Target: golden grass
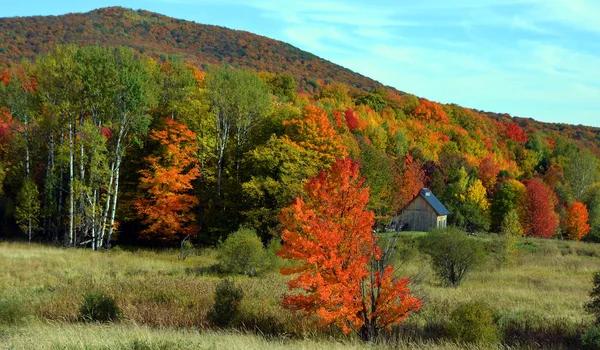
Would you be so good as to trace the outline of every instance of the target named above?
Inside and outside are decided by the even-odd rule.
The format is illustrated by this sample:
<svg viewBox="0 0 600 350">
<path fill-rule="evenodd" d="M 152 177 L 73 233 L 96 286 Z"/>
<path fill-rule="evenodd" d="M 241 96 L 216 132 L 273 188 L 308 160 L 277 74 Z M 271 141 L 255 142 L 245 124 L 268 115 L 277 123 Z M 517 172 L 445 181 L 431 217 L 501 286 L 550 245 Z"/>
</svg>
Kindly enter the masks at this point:
<svg viewBox="0 0 600 350">
<path fill-rule="evenodd" d="M 333 339 L 297 339 L 293 340 L 282 338 L 268 340 L 257 335 L 232 331 L 224 331 L 154 328 L 132 324 L 104 325 L 89 325 L 58 323 L 32 325 L 19 332 L 14 332 L 4 336 L 0 335 L 0 349 L 23 350 L 37 349 L 41 350 L 46 349 L 142 349 L 146 350 L 159 349 L 239 349 L 258 350 L 271 349 L 275 350 L 314 349 L 337 349 L 342 350 L 365 349 L 429 349 L 448 350 L 469 349 L 476 350 L 488 348 L 483 346 L 459 344 L 414 343 L 381 345 L 376 346 L 353 341 L 341 341 Z"/>
<path fill-rule="evenodd" d="M 84 343 L 92 344 L 92 348 L 135 348 L 133 343 L 137 338 L 152 345 L 148 348 L 159 348 L 163 338 L 180 348 L 274 348 L 290 346 L 303 349 L 320 348 L 330 335 L 338 339 L 327 341 L 327 348 L 343 348 L 363 347 L 348 337 L 341 337 L 336 331 L 328 330 L 316 332 L 312 321 L 300 318 L 282 309 L 278 302 L 287 290 L 286 278 L 274 272 L 255 278 L 235 277 L 236 283 L 242 286 L 245 296 L 242 308 L 244 329 L 277 336 L 269 341 L 251 334 L 214 332 L 209 331 L 206 315 L 212 304 L 214 289 L 220 277 L 209 272 L 217 257 L 213 249 L 205 249 L 183 261 L 177 259 L 177 252 L 141 250 L 132 252 L 117 249 L 109 252 L 94 252 L 82 249 L 69 249 L 29 244 L 2 242 L 0 246 L 0 298 L 19 300 L 41 321 L 30 323 L 17 334 L 0 335 L 0 344 L 11 344 L 10 348 L 25 349 L 39 338 L 34 334 L 51 334 L 39 348 L 52 348 L 55 343 L 60 348 L 77 348 Z M 442 322 L 459 303 L 481 299 L 497 311 L 501 319 L 517 319 L 525 317 L 541 327 L 545 324 L 555 324 L 571 329 L 590 323 L 592 318 L 583 311 L 583 303 L 587 301 L 593 272 L 600 270 L 600 244 L 533 239 L 526 239 L 521 242 L 524 248 L 513 267 L 499 268 L 490 263 L 472 272 L 459 288 L 443 288 L 432 273 L 425 257 L 417 253 L 402 267 L 407 276 L 419 276 L 420 283 L 414 286 L 415 292 L 427 302 L 421 312 L 408 318 L 406 326 L 423 331 L 430 323 Z M 104 326 L 76 324 L 78 308 L 86 292 L 98 290 L 115 297 L 123 313 L 125 321 L 119 324 Z M 414 343 L 404 343 L 405 348 L 465 348 L 451 343 L 433 344 L 408 336 Z M 220 338 L 227 347 L 210 346 Z M 308 334 L 317 340 L 304 339 Z"/>
</svg>

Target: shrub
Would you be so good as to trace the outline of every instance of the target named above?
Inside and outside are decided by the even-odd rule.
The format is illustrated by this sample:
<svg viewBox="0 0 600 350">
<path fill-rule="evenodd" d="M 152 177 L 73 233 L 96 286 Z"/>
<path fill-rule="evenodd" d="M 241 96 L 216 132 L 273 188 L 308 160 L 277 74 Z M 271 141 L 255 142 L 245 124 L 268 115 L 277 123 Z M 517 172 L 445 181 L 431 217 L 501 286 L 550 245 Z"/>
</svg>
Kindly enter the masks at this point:
<svg viewBox="0 0 600 350">
<path fill-rule="evenodd" d="M 0 302 L 0 325 L 10 326 L 11 325 L 16 325 L 22 322 L 25 317 L 29 315 L 29 312 L 25 308 L 23 304 L 19 300 L 7 299 L 2 299 Z"/>
<path fill-rule="evenodd" d="M 121 311 L 114 298 L 107 296 L 101 292 L 90 292 L 85 295 L 84 300 L 79 310 L 79 319 L 85 322 L 114 322 L 119 320 L 121 316 Z"/>
<path fill-rule="evenodd" d="M 592 290 L 589 294 L 592 300 L 585 304 L 585 310 L 589 313 L 596 317 L 595 322 L 596 326 L 600 326 L 600 270 L 594 274 L 593 281 L 594 286 Z"/>
<path fill-rule="evenodd" d="M 600 349 L 600 325 L 597 325 L 590 328 L 582 335 L 581 340 L 582 344 L 591 349 Z"/>
<path fill-rule="evenodd" d="M 451 338 L 458 342 L 477 343 L 497 343 L 499 340 L 499 332 L 494 320 L 494 312 L 484 303 L 476 301 L 464 303 L 457 307 L 450 315 L 446 330 Z"/>
<path fill-rule="evenodd" d="M 421 250 L 430 257 L 433 270 L 440 278 L 444 284 L 458 286 L 467 273 L 485 261 L 484 247 L 482 243 L 473 237 L 469 237 L 466 233 L 455 228 L 450 227 L 446 229 L 438 229 L 430 231 L 427 235 L 422 238 L 421 245 Z"/>
<path fill-rule="evenodd" d="M 266 253 L 262 243 L 255 230 L 250 228 L 240 228 L 239 230 L 229 235 L 225 241 L 219 245 L 217 258 L 221 269 L 227 273 L 244 274 L 250 276 L 254 276 L 263 271 L 267 264 Z"/>
<path fill-rule="evenodd" d="M 230 279 L 223 279 L 217 284 L 215 292 L 215 301 L 211 309 L 208 314 L 209 321 L 214 325 L 220 327 L 226 327 L 231 325 L 238 319 L 240 312 L 240 305 L 244 295 L 243 290 L 239 287 Z"/>
</svg>

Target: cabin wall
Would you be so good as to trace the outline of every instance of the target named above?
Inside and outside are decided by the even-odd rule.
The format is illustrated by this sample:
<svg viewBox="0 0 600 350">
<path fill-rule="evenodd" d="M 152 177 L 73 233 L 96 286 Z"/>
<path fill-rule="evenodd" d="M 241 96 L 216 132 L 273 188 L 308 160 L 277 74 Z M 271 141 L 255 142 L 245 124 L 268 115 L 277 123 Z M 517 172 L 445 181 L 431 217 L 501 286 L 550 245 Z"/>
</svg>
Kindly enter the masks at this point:
<svg viewBox="0 0 600 350">
<path fill-rule="evenodd" d="M 414 201 L 407 206 L 398 218 L 401 223 L 406 223 L 408 229 L 414 231 L 427 231 L 431 228 L 439 227 L 443 224 L 445 228 L 446 220 L 446 216 L 438 216 L 434 209 L 421 197 L 417 197 Z M 441 222 L 437 218 L 444 218 Z"/>
</svg>

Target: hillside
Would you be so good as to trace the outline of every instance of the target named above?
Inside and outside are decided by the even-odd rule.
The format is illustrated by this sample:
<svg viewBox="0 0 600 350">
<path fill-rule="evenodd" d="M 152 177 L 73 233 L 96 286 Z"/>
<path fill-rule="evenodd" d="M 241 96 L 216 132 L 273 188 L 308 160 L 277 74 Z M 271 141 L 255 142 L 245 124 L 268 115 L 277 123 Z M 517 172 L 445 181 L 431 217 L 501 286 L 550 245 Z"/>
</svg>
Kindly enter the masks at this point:
<svg viewBox="0 0 600 350">
<path fill-rule="evenodd" d="M 89 12 L 54 16 L 0 18 L 0 62 L 7 64 L 26 58 L 32 61 L 37 55 L 46 53 L 59 44 L 65 44 L 117 46 L 123 45 L 134 49 L 138 52 L 163 58 L 167 55 L 178 56 L 195 65 L 208 64 L 228 64 L 260 71 L 292 74 L 303 88 L 311 92 L 317 85 L 318 80 L 331 80 L 368 90 L 382 86 L 380 83 L 283 42 L 246 32 L 181 20 L 142 10 L 135 11 L 119 7 L 108 7 Z"/>
<path fill-rule="evenodd" d="M 68 245 L 97 243 L 172 244 L 189 234 L 198 235 L 203 244 L 213 244 L 242 225 L 252 225 L 266 241 L 278 232 L 280 211 L 302 192 L 307 180 L 346 156 L 361 163 L 360 171 L 370 189 L 370 208 L 382 219 L 401 209 L 422 187 L 429 187 L 452 213 L 448 223 L 473 231 L 500 231 L 504 217 L 513 209 L 528 235 L 600 239 L 600 128 L 545 123 L 470 109 L 453 104 L 441 104 L 391 89 L 287 44 L 240 31 L 182 21 L 144 11 L 110 8 L 55 17 L 0 18 L 0 58 L 10 67 L 0 70 L 0 209 L 0 234 L 15 235 L 28 231 L 28 238 L 61 241 Z M 540 217 L 527 216 L 538 202 L 550 203 Z M 184 181 L 166 186 L 176 194 L 158 190 L 164 180 Z M 590 224 L 573 229 L 566 222 L 577 218 Z M 206 67 L 206 63 L 230 63 L 230 67 Z M 532 227 L 531 222 L 548 222 L 548 227 Z M 171 215 L 168 228 L 161 226 L 165 215 Z M 23 57 L 33 60 L 33 65 L 18 60 Z"/>
</svg>

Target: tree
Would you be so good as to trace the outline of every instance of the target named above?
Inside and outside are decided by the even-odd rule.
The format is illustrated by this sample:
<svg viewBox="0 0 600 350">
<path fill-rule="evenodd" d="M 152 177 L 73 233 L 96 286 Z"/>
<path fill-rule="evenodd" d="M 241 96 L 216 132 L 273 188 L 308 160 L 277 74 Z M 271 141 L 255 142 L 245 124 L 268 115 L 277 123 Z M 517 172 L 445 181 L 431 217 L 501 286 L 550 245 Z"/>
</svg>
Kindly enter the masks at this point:
<svg viewBox="0 0 600 350">
<path fill-rule="evenodd" d="M 219 200 L 221 196 L 221 183 L 226 151 L 232 133 L 236 141 L 235 164 L 236 172 L 239 176 L 239 168 L 242 151 L 248 140 L 250 133 L 259 121 L 268 111 L 270 107 L 269 100 L 269 91 L 267 85 L 258 79 L 254 73 L 242 70 L 236 70 L 226 67 L 206 75 L 206 97 L 209 103 L 211 112 L 215 115 L 217 174 L 216 196 Z"/>
<path fill-rule="evenodd" d="M 458 286 L 466 275 L 484 261 L 485 257 L 482 243 L 458 229 L 451 227 L 444 229 L 436 229 L 429 232 L 423 239 L 421 243 L 421 250 L 427 254 L 431 260 L 431 265 L 435 273 L 439 276 L 443 283 L 452 286 Z"/>
<path fill-rule="evenodd" d="M 564 226 L 568 237 L 573 240 L 578 241 L 590 232 L 590 226 L 588 223 L 588 211 L 586 205 L 581 202 L 574 202 L 574 203 L 566 207 L 566 215 L 564 219 Z"/>
<path fill-rule="evenodd" d="M 39 217 L 40 211 L 39 192 L 37 186 L 34 181 L 30 179 L 26 179 L 21 188 L 17 196 L 15 212 L 15 219 L 21 230 L 27 234 L 29 243 L 30 242 L 35 231 L 39 230 Z"/>
<path fill-rule="evenodd" d="M 582 201 L 584 198 L 585 191 L 594 183 L 598 181 L 600 177 L 600 162 L 596 156 L 587 150 L 580 150 L 576 152 L 571 152 L 567 165 L 564 170 L 564 177 L 576 201 Z"/>
<path fill-rule="evenodd" d="M 144 218 L 142 222 L 148 227 L 141 232 L 147 237 L 170 240 L 195 234 L 198 229 L 195 225 L 195 214 L 190 210 L 198 204 L 198 199 L 193 193 L 192 182 L 199 176 L 200 172 L 196 155 L 197 150 L 196 135 L 183 125 L 171 119 L 166 119 L 164 130 L 153 130 L 150 134 L 150 139 L 159 143 L 159 155 L 146 157 L 149 167 L 140 171 L 141 177 L 139 187 L 141 197 L 136 203 L 137 212 Z"/>
<path fill-rule="evenodd" d="M 401 169 L 397 172 L 396 179 L 396 198 L 397 202 L 395 204 L 397 210 L 401 209 L 417 195 L 424 186 L 425 180 L 425 173 L 411 155 L 407 153 L 405 156 Z"/>
<path fill-rule="evenodd" d="M 550 188 L 540 180 L 536 179 L 525 180 L 524 184 L 526 188 L 526 197 L 522 214 L 523 225 L 526 236 L 546 238 L 552 237 L 557 231 L 559 223 L 559 217 L 555 211 L 556 197 Z"/>
<path fill-rule="evenodd" d="M 517 210 L 511 209 L 504 217 L 501 228 L 500 235 L 504 256 L 505 263 L 509 264 L 517 252 L 516 245 L 518 238 L 523 237 L 523 229 L 521 225 L 519 220 L 519 216 Z"/>
<path fill-rule="evenodd" d="M 501 229 L 503 221 L 507 214 L 512 210 L 520 211 L 526 199 L 526 189 L 524 185 L 517 180 L 512 179 L 504 182 L 500 187 L 494 196 L 491 207 L 492 228 L 496 233 Z"/>
<path fill-rule="evenodd" d="M 363 340 L 372 340 L 380 329 L 403 321 L 410 313 L 419 309 L 422 302 L 409 294 L 408 279 L 394 279 L 392 267 L 387 265 L 372 233 L 374 214 L 364 209 L 369 201 L 369 189 L 363 186 L 363 180 L 359 178 L 359 166 L 351 160 L 338 159 L 329 171 L 322 171 L 305 186 L 305 198 L 298 196 L 292 205 L 283 210 L 281 216 L 283 246 L 279 254 L 283 258 L 298 261 L 295 267 L 281 269 L 284 275 L 298 274 L 288 282 L 289 290 L 300 289 L 302 293 L 284 296 L 283 305 L 291 310 L 304 312 L 310 315 L 316 314 L 322 325 L 336 324 L 346 333 L 352 330 L 360 334 Z"/>
</svg>

